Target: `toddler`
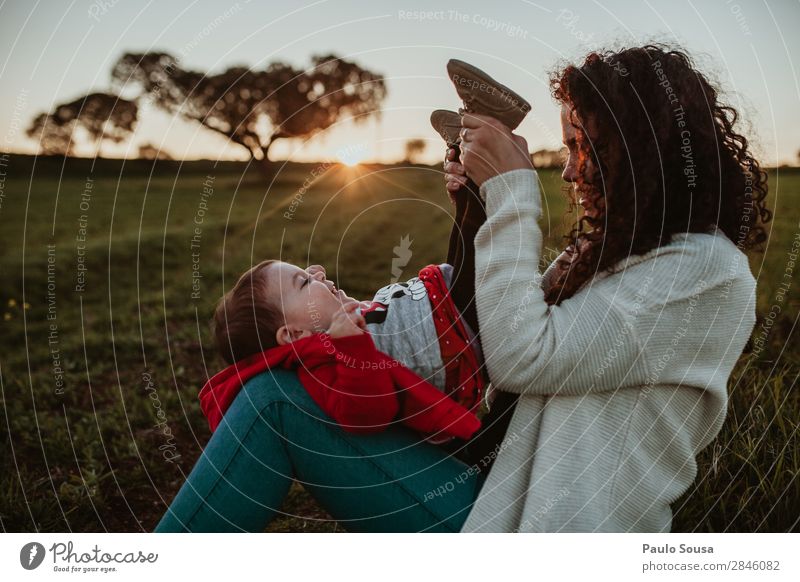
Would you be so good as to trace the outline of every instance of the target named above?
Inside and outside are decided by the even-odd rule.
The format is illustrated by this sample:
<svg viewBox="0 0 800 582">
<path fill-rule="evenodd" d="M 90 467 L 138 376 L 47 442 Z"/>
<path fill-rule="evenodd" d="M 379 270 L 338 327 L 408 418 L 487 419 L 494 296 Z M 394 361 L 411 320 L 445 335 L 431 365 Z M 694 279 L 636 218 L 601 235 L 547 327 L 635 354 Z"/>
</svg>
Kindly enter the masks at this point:
<svg viewBox="0 0 800 582">
<path fill-rule="evenodd" d="M 247 271 L 219 304 L 214 317 L 215 341 L 231 367 L 212 378 L 201 392 L 201 402 L 213 430 L 245 380 L 265 370 L 280 367 L 297 370 L 301 381 L 317 404 L 342 427 L 353 432 L 379 430 L 392 422 L 401 422 L 421 432 L 431 442 L 439 444 L 457 438 L 468 439 L 481 425 L 473 412 L 478 408 L 485 384 L 477 338 L 456 307 L 450 293 L 454 267 L 448 264 L 427 266 L 408 282 L 391 284 L 379 290 L 371 301 L 357 301 L 336 287 L 319 264 L 304 269 L 286 262 L 267 260 Z"/>
</svg>

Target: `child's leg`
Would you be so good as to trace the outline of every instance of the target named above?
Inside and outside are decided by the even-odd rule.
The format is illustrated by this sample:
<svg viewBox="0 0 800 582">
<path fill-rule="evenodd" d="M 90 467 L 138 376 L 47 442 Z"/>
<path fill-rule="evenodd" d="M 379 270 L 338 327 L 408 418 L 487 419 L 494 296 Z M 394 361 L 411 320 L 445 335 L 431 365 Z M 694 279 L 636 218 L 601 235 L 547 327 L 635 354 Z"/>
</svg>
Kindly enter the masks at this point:
<svg viewBox="0 0 800 582">
<path fill-rule="evenodd" d="M 480 333 L 475 302 L 475 262 L 474 239 L 480 227 L 486 220 L 485 206 L 479 195 L 479 187 L 470 179 L 466 184 L 454 194 L 456 205 L 455 220 L 450 234 L 447 262 L 454 268 L 450 291 L 451 297 L 462 316 L 475 333 Z M 456 150 L 456 158 L 460 153 L 457 145 L 449 146 Z"/>
<path fill-rule="evenodd" d="M 486 221 L 485 205 L 480 197 L 478 186 L 469 179 L 466 185 L 455 193 L 456 207 L 455 219 L 450 238 L 447 262 L 455 267 L 450 292 L 456 306 L 475 333 L 479 334 L 475 297 L 475 262 L 474 239 L 480 226 Z M 467 444 L 466 455 L 461 455 L 467 462 L 479 465 L 484 471 L 489 469 L 495 456 L 494 451 L 504 438 L 518 398 L 512 393 L 497 391 L 489 413 L 482 420 L 482 427 Z M 449 146 L 456 149 L 456 157 L 459 153 L 458 146 Z"/>
</svg>

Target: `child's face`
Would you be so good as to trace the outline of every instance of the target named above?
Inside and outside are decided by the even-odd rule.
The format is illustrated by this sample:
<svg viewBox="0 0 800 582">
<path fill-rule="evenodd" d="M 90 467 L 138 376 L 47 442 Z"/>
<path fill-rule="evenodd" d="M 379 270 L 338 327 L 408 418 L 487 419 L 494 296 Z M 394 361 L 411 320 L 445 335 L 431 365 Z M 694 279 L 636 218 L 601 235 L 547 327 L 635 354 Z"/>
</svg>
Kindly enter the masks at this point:
<svg viewBox="0 0 800 582">
<path fill-rule="evenodd" d="M 325 270 L 319 266 L 314 266 L 304 269 L 286 262 L 276 262 L 265 267 L 266 287 L 267 296 L 282 313 L 286 324 L 278 330 L 278 344 L 285 344 L 309 335 L 327 330 L 330 326 L 333 315 L 345 304 L 355 300 L 336 288 L 332 281 L 327 280 Z"/>
</svg>

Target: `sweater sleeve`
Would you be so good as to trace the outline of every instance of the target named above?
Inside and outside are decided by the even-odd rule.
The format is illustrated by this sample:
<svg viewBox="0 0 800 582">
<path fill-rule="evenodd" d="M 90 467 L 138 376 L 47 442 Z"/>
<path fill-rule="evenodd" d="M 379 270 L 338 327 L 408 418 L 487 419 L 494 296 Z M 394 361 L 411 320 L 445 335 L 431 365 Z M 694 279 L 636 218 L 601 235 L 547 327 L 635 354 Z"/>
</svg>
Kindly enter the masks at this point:
<svg viewBox="0 0 800 582">
<path fill-rule="evenodd" d="M 536 172 L 532 170 L 515 170 L 486 180 L 480 191 L 487 204 L 487 220 L 476 235 L 476 298 L 482 345 L 489 375 L 496 389 L 519 394 L 540 395 L 556 394 L 575 395 L 612 390 L 626 384 L 641 384 L 647 376 L 645 364 L 635 365 L 640 358 L 640 349 L 630 315 L 617 308 L 600 293 L 584 292 L 564 301 L 558 306 L 549 306 L 545 301 L 538 269 L 543 237 L 537 221 L 541 212 L 541 196 Z"/>
<path fill-rule="evenodd" d="M 388 427 L 397 415 L 399 410 L 399 402 L 393 381 L 389 372 L 375 365 L 378 361 L 378 352 L 369 334 L 364 334 L 330 339 L 333 354 L 322 367 L 329 368 L 325 374 L 319 368 L 310 372 L 317 377 L 317 397 L 319 406 L 336 421 L 346 432 L 359 433 L 378 432 Z M 325 378 L 330 378 L 329 382 L 318 382 Z"/>
</svg>

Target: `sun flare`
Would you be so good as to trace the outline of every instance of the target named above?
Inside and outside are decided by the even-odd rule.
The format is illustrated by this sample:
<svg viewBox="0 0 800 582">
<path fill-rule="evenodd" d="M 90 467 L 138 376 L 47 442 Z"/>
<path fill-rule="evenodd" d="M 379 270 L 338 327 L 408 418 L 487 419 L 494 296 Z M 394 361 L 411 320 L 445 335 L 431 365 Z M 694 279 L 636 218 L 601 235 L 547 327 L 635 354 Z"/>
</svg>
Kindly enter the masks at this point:
<svg viewBox="0 0 800 582">
<path fill-rule="evenodd" d="M 371 155 L 371 151 L 361 144 L 357 146 L 351 146 L 338 150 L 335 154 L 336 159 L 342 164 L 351 167 L 357 166 Z"/>
</svg>

